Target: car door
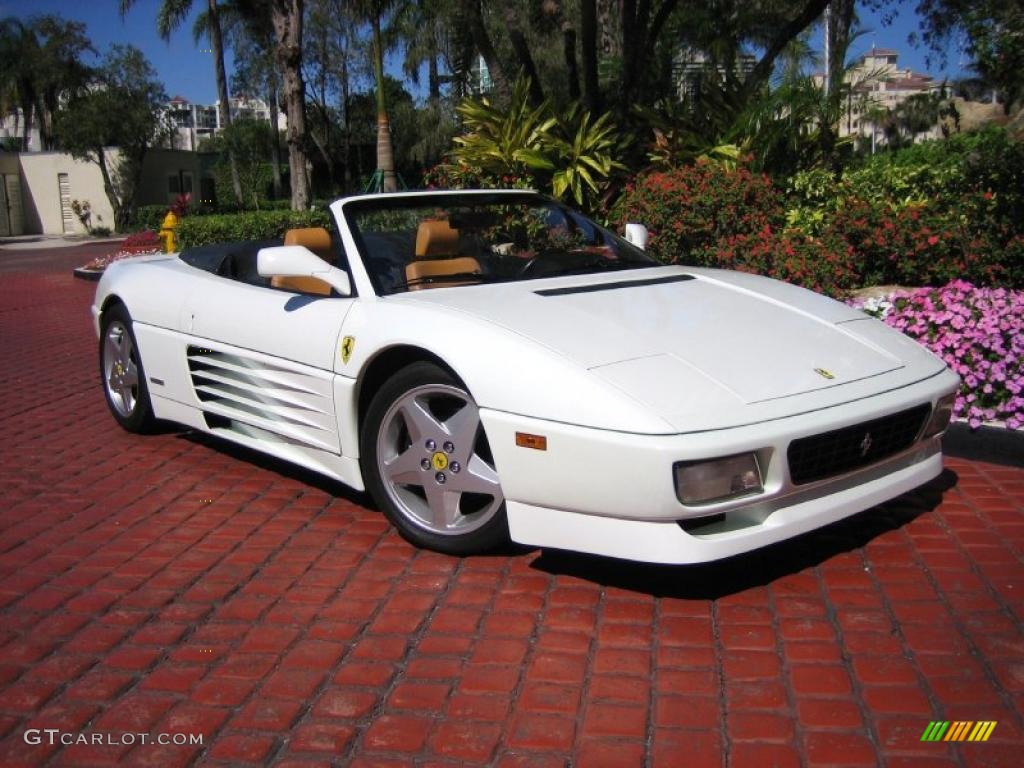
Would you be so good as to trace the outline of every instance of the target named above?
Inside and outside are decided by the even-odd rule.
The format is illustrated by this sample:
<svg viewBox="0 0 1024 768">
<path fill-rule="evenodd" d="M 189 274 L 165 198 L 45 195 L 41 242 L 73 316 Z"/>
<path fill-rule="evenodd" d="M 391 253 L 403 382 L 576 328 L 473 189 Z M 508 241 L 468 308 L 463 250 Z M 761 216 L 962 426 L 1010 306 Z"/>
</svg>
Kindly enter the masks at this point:
<svg viewBox="0 0 1024 768">
<path fill-rule="evenodd" d="M 192 388 L 201 409 L 214 418 L 231 419 L 232 428 L 257 439 L 287 441 L 338 454 L 341 450 L 333 391 L 333 368 L 341 327 L 354 299 L 331 296 L 315 296 L 258 286 L 210 274 L 202 276 L 183 304 L 180 327 L 184 333 L 184 350 Z"/>
</svg>

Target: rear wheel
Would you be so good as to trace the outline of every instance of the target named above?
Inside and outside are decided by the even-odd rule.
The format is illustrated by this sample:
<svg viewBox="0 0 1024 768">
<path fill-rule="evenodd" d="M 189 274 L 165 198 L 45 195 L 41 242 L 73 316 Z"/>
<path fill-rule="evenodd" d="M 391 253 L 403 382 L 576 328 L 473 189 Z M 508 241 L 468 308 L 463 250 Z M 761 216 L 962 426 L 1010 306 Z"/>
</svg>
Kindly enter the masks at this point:
<svg viewBox="0 0 1024 768">
<path fill-rule="evenodd" d="M 475 401 L 458 379 L 432 363 L 418 362 L 406 367 L 383 385 L 370 404 L 361 437 L 361 454 L 368 487 L 378 505 L 405 538 L 416 545 L 451 554 L 466 555 L 489 550 L 509 541 L 504 498 Z"/>
<path fill-rule="evenodd" d="M 123 428 L 131 432 L 142 433 L 150 431 L 155 423 L 144 372 L 132 329 L 132 321 L 127 309 L 118 303 L 103 312 L 102 318 L 99 355 L 101 378 L 108 407 L 114 417 Z"/>
</svg>

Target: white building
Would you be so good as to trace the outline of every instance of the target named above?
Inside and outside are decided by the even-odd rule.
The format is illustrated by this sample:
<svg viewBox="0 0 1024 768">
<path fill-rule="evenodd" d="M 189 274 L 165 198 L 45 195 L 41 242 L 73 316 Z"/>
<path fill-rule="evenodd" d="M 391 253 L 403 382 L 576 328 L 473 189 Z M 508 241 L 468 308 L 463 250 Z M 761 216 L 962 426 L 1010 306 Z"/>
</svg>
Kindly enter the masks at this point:
<svg viewBox="0 0 1024 768">
<path fill-rule="evenodd" d="M 191 102 L 181 96 L 177 95 L 167 103 L 167 112 L 175 130 L 173 141 L 175 148 L 196 151 L 202 141 L 219 133 L 222 128 L 219 106 L 219 100 L 210 105 L 202 105 Z M 271 110 L 264 100 L 239 95 L 229 99 L 230 112 L 233 120 L 252 119 L 271 122 Z M 286 119 L 283 113 L 279 113 L 275 122 L 278 130 L 284 130 L 286 126 Z"/>
<path fill-rule="evenodd" d="M 709 77 L 719 80 L 725 79 L 726 67 L 719 65 L 715 65 L 705 52 L 685 45 L 674 53 L 672 65 L 672 77 L 677 96 L 680 101 L 690 101 L 698 97 L 704 87 L 703 83 Z M 757 60 L 754 55 L 741 52 L 734 63 L 734 74 L 738 80 L 743 81 L 754 68 Z"/>
<path fill-rule="evenodd" d="M 14 107 L 6 114 L 0 116 L 0 141 L 11 151 L 21 150 L 24 127 L 24 118 L 20 108 Z M 34 118 L 31 122 L 28 138 L 28 151 L 39 151 L 42 147 L 37 123 Z"/>
<path fill-rule="evenodd" d="M 846 73 L 845 82 L 851 86 L 847 99 L 846 113 L 840 124 L 839 136 L 881 137 L 882 129 L 878 121 L 878 113 L 884 110 L 893 111 L 910 97 L 922 94 L 939 94 L 947 99 L 951 95 L 949 86 L 943 82 L 937 81 L 930 75 L 900 68 L 898 64 L 899 53 L 893 49 L 874 48 L 862 55 Z M 930 131 L 919 135 L 917 139 L 936 138 L 942 133 L 937 123 Z M 819 87 L 824 85 L 824 74 L 816 73 L 813 77 Z"/>
</svg>

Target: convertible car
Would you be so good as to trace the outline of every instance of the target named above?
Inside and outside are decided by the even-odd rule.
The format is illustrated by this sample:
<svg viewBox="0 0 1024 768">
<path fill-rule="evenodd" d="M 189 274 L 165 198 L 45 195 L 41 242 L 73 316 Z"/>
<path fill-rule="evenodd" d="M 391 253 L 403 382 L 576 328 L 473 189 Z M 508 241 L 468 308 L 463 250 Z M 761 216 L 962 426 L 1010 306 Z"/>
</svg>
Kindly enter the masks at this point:
<svg viewBox="0 0 1024 768">
<path fill-rule="evenodd" d="M 126 430 L 143 433 L 158 420 L 175 422 L 299 464 L 360 490 L 366 489 L 403 536 L 417 545 L 461 556 L 514 542 L 659 563 L 692 563 L 724 558 L 788 538 L 865 510 L 927 482 L 942 471 L 940 437 L 948 425 L 958 378 L 925 349 L 875 319 L 809 291 L 753 274 L 658 264 L 645 254 L 646 229 L 630 224 L 624 239 L 549 198 L 523 190 L 407 193 L 343 198 L 330 206 L 334 227 L 289 230 L 282 242 L 233 243 L 117 262 L 103 274 L 93 306 L 103 390 L 113 416 Z"/>
</svg>

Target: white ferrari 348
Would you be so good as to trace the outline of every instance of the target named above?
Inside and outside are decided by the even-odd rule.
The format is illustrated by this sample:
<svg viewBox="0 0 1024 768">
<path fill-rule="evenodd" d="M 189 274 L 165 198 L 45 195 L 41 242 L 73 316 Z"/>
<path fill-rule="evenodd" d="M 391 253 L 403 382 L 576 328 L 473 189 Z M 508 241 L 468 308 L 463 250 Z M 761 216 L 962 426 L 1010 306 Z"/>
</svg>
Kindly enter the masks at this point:
<svg viewBox="0 0 1024 768">
<path fill-rule="evenodd" d="M 543 195 L 518 191 L 404 193 L 345 198 L 330 205 L 334 227 L 290 230 L 281 242 L 221 244 L 115 263 L 103 274 L 93 305 L 103 389 L 113 417 L 130 432 L 145 432 L 157 419 L 175 422 L 287 460 L 369 493 L 402 535 L 417 545 L 457 555 L 480 552 L 508 541 L 660 563 L 693 563 L 728 557 L 809 531 L 894 498 L 942 472 L 941 436 L 948 424 L 958 379 L 940 360 L 900 333 L 852 308 L 794 286 L 750 274 L 659 264 L 643 253 L 644 228 L 630 224 L 628 241 Z"/>
</svg>

